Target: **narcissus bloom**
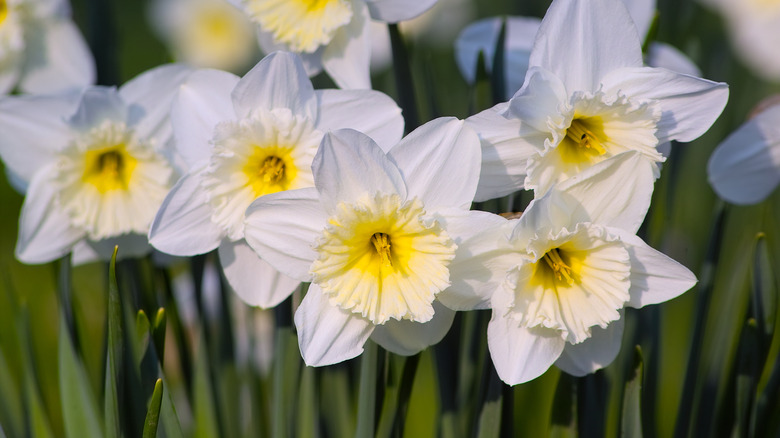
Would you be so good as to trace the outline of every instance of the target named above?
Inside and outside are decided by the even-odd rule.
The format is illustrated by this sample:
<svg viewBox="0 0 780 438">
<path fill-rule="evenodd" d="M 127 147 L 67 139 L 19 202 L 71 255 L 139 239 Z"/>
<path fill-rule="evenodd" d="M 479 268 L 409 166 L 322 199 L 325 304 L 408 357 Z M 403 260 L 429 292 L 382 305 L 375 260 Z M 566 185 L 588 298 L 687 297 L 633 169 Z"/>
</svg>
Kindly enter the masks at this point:
<svg viewBox="0 0 780 438">
<path fill-rule="evenodd" d="M 94 61 L 81 33 L 69 17 L 71 8 L 66 0 L 0 0 L 0 94 L 7 94 L 16 87 L 21 91 L 27 93 L 52 93 L 81 88 L 94 83 L 95 77 Z"/>
<path fill-rule="evenodd" d="M 468 257 L 471 237 L 478 230 L 506 220 L 493 214 L 468 211 L 475 191 L 478 177 L 479 146 L 477 136 L 456 119 L 438 119 L 421 126 L 386 153 L 368 137 L 353 130 L 342 130 L 326 135 L 312 166 L 316 188 L 283 192 L 257 199 L 247 211 L 246 228 L 248 242 L 260 255 L 281 271 L 311 285 L 295 316 L 301 352 L 306 363 L 315 366 L 336 363 L 359 355 L 369 337 L 390 351 L 406 355 L 413 354 L 441 340 L 452 323 L 455 312 L 441 303 L 459 272 L 449 269 L 455 259 Z"/>
<path fill-rule="evenodd" d="M 776 104 L 760 112 L 741 126 L 724 140 L 715 150 L 709 160 L 707 169 L 709 182 L 720 197 L 733 204 L 756 204 L 767 198 L 780 183 L 780 105 Z"/>
<path fill-rule="evenodd" d="M 59 96 L 6 97 L 0 101 L 0 128 L 5 133 L 0 141 L 0 153 L 13 184 L 26 194 L 20 218 L 16 255 L 24 263 L 45 263 L 66 255 L 74 249 L 74 262 L 110 257 L 114 244 L 121 245 L 120 256 L 134 256 L 150 251 L 145 235 L 156 211 L 175 179 L 164 147 L 170 136 L 168 109 L 177 85 L 190 71 L 183 66 L 171 65 L 150 70 L 119 88 L 91 87 L 82 92 Z"/>
<path fill-rule="evenodd" d="M 323 136 L 328 130 L 349 127 L 363 131 L 387 148 L 398 141 L 404 132 L 401 111 L 391 98 L 379 92 L 368 90 L 314 90 L 298 57 L 291 53 L 277 52 L 266 57 L 243 78 L 217 70 L 202 70 L 192 74 L 181 87 L 172 108 L 172 121 L 176 148 L 189 169 L 165 199 L 150 230 L 149 239 L 154 247 L 165 253 L 182 256 L 202 254 L 218 248 L 221 263 L 229 283 L 242 299 L 252 305 L 271 307 L 283 300 L 298 286 L 299 281 L 282 275 L 257 256 L 245 242 L 244 214 L 247 208 L 255 199 L 277 192 L 315 186 L 310 165 Z"/>
<path fill-rule="evenodd" d="M 507 384 L 518 384 L 536 378 L 554 364 L 566 372 L 576 376 L 585 375 L 612 363 L 620 348 L 624 321 L 623 307 L 639 307 L 668 300 L 691 288 L 697 280 L 688 269 L 647 245 L 635 235 L 649 206 L 654 176 L 652 166 L 637 152 L 627 152 L 601 162 L 554 187 L 543 197 L 533 201 L 520 218 L 498 228 L 484 232 L 482 238 L 499 243 L 479 256 L 493 270 L 506 275 L 495 275 L 488 283 L 496 287 L 489 300 L 494 311 L 488 327 L 488 346 L 498 374 Z"/>
<path fill-rule="evenodd" d="M 256 62 L 259 54 L 254 26 L 245 14 L 226 0 L 156 0 L 151 5 L 150 18 L 157 31 L 167 43 L 177 60 L 198 67 L 219 69 L 233 71 L 248 67 Z"/>
<path fill-rule="evenodd" d="M 542 21 L 529 61 L 529 69 L 523 86 L 510 101 L 473 116 L 467 121 L 480 135 L 483 145 L 483 160 L 480 184 L 476 199 L 483 200 L 506 195 L 521 188 L 533 189 L 537 197 L 541 196 L 553 185 L 621 152 L 635 150 L 651 163 L 664 161 L 656 146 L 671 140 L 691 141 L 706 131 L 722 111 L 728 96 L 728 86 L 659 68 L 643 67 L 641 45 L 636 28 L 622 2 L 618 0 L 555 0 Z"/>
<path fill-rule="evenodd" d="M 301 56 L 309 74 L 315 74 L 323 68 L 340 88 L 371 88 L 369 73 L 371 42 L 370 19 L 393 23 L 416 17 L 431 7 L 437 0 L 230 0 L 242 8 L 259 27 L 259 44 L 264 51 L 285 50 L 297 53 Z"/>
</svg>

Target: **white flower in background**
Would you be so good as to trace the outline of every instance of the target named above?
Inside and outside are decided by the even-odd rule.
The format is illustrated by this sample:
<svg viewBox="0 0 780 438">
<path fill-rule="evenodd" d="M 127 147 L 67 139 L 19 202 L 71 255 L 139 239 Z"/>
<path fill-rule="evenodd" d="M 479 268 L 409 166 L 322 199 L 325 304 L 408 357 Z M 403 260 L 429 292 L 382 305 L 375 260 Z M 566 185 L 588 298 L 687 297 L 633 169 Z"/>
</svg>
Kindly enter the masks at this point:
<svg viewBox="0 0 780 438">
<path fill-rule="evenodd" d="M 254 252 L 245 241 L 244 216 L 247 208 L 256 198 L 277 192 L 314 186 L 311 164 L 323 136 L 329 130 L 347 127 L 362 130 L 386 148 L 398 141 L 404 132 L 401 111 L 391 98 L 379 92 L 368 90 L 314 90 L 298 57 L 291 53 L 278 52 L 268 56 L 242 78 L 229 73 L 213 70 L 197 71 L 182 85 L 172 107 L 172 121 L 176 148 L 189 170 L 170 192 L 161 207 L 150 230 L 149 241 L 156 249 L 172 255 L 187 256 L 201 254 L 217 249 L 225 275 L 231 286 L 242 299 L 251 305 L 270 307 L 282 301 L 299 285 L 299 281 L 280 274 Z"/>
<path fill-rule="evenodd" d="M 341 130 L 326 135 L 312 165 L 316 188 L 284 192 L 257 199 L 247 211 L 246 226 L 247 242 L 264 258 L 282 272 L 312 284 L 295 315 L 301 353 L 306 363 L 313 366 L 336 363 L 359 355 L 369 337 L 391 352 L 406 355 L 414 354 L 442 339 L 452 323 L 454 312 L 440 302 L 460 273 L 449 268 L 454 259 L 469 257 L 470 238 L 476 231 L 506 220 L 496 215 L 468 210 L 478 181 L 479 143 L 475 134 L 460 121 L 450 118 L 434 120 L 415 130 L 386 153 L 370 138 L 354 130 Z"/>
<path fill-rule="evenodd" d="M 508 101 L 523 84 L 535 38 L 541 22 L 537 17 L 506 17 L 506 26 L 504 76 L 506 84 L 505 97 Z M 503 19 L 495 16 L 477 21 L 462 30 L 455 43 L 456 61 L 461 74 L 470 85 L 476 81 L 476 70 L 479 51 L 483 52 L 488 73 L 492 70 L 494 55 Z M 652 67 L 659 67 L 694 76 L 700 76 L 701 72 L 696 65 L 678 50 L 669 44 L 652 41 L 645 56 L 645 63 Z M 656 11 L 656 0 L 623 0 L 637 28 L 640 40 L 644 42 Z"/>
<path fill-rule="evenodd" d="M 165 40 L 177 60 L 198 67 L 237 71 L 247 67 L 255 62 L 258 50 L 254 26 L 245 14 L 226 0 L 156 0 L 151 4 L 150 19 L 158 34 Z"/>
<path fill-rule="evenodd" d="M 725 139 L 715 150 L 711 156 L 707 168 L 709 181 L 718 196 L 731 203 L 738 204 L 754 204 L 765 200 L 780 183 L 780 107 L 775 99 L 774 105 L 770 106 L 751 118 Z"/>
<path fill-rule="evenodd" d="M 302 58 L 308 72 L 311 76 L 324 69 L 340 88 L 371 88 L 369 69 L 371 53 L 371 19 L 392 23 L 414 18 L 433 6 L 436 0 L 230 0 L 241 7 L 259 27 L 259 44 L 266 53 L 276 50 L 284 50 L 298 53 Z"/>
<path fill-rule="evenodd" d="M 77 27 L 70 18 L 70 6 L 66 0 L 0 0 L 0 93 L 6 94 L 16 88 L 25 93 L 53 93 L 84 87 L 94 83 L 95 77 L 94 61 L 83 37 Z"/>
<path fill-rule="evenodd" d="M 0 142 L 0 153 L 12 183 L 26 194 L 20 218 L 16 255 L 24 263 L 45 263 L 66 255 L 74 249 L 74 262 L 87 261 L 95 257 L 109 258 L 114 245 L 120 244 L 119 256 L 135 256 L 150 251 L 145 235 L 156 211 L 174 181 L 174 172 L 162 149 L 170 136 L 168 111 L 176 86 L 190 71 L 183 66 L 169 65 L 148 71 L 119 88 L 93 87 L 66 95 L 9 97 L 0 100 L 0 128 L 4 133 Z"/>
<path fill-rule="evenodd" d="M 561 183 L 531 203 L 520 218 L 500 227 L 484 231 L 481 239 L 502 242 L 476 255 L 496 272 L 487 282 L 493 289 L 490 301 L 493 310 L 488 329 L 488 344 L 493 362 L 501 379 L 511 385 L 526 382 L 539 376 L 554 364 L 569 374 L 582 376 L 610 364 L 619 352 L 624 324 L 623 308 L 659 303 L 676 297 L 696 284 L 696 277 L 683 266 L 650 247 L 635 235 L 649 207 L 654 177 L 653 165 L 636 152 L 627 152 L 601 162 L 582 173 Z"/>
<path fill-rule="evenodd" d="M 510 100 L 469 118 L 467 122 L 480 134 L 483 146 L 482 170 L 476 200 L 485 200 L 506 195 L 522 188 L 534 190 L 536 197 L 540 197 L 555 183 L 577 174 L 597 163 L 624 151 L 637 150 L 648 162 L 659 163 L 664 159 L 657 149 L 658 145 L 672 140 L 691 141 L 705 132 L 724 108 L 728 95 L 728 86 L 659 68 L 643 67 L 641 47 L 636 28 L 622 2 L 618 0 L 555 0 L 542 21 L 529 61 L 529 69 L 523 86 Z"/>
<path fill-rule="evenodd" d="M 775 81 L 780 80 L 780 46 L 777 41 L 780 36 L 780 2 L 766 0 L 700 0 L 705 4 L 717 9 L 725 21 L 734 47 L 733 52 L 758 76 L 766 80 Z"/>
</svg>

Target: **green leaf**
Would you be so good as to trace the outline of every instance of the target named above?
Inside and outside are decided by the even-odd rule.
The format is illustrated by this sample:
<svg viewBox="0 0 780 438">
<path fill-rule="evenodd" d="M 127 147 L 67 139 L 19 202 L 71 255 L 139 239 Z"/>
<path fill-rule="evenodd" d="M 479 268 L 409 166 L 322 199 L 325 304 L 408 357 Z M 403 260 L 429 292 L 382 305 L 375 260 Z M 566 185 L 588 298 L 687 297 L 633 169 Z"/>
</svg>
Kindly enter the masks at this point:
<svg viewBox="0 0 780 438">
<path fill-rule="evenodd" d="M 27 307 L 21 307 L 18 311 L 16 322 L 17 331 L 19 336 L 20 356 L 23 372 L 23 391 L 24 403 L 23 407 L 26 411 L 29 430 L 29 436 L 37 438 L 49 438 L 54 436 L 49 421 L 40 393 L 36 377 L 29 327 Z M 18 401 L 14 401 L 20 409 L 23 405 Z M 6 364 L 5 359 L 0 355 L 1 363 Z M 23 436 L 20 431 L 17 436 Z M 16 387 L 13 383 L 10 388 Z"/>
<path fill-rule="evenodd" d="M 143 438 L 156 438 L 159 420 L 164 388 L 162 379 L 158 379 L 155 384 L 154 390 L 147 413 L 143 430 Z"/>
<path fill-rule="evenodd" d="M 22 436 L 24 428 L 25 414 L 22 404 L 22 395 L 30 393 L 26 386 L 23 391 L 14 377 L 2 349 L 0 349 L 0 423 L 11 436 Z M 24 366 L 25 374 L 32 370 Z"/>
<path fill-rule="evenodd" d="M 501 417 L 504 400 L 503 399 L 502 388 L 503 384 L 499 378 L 491 364 L 490 375 L 486 396 L 481 409 L 478 422 L 478 438 L 494 438 L 499 437 L 501 430 Z"/>
<path fill-rule="evenodd" d="M 108 302 L 108 341 L 106 365 L 104 405 L 105 427 L 105 437 L 121 437 L 121 423 L 119 411 L 119 402 L 123 379 L 123 354 L 124 344 L 123 340 L 122 309 L 116 279 L 116 255 L 118 247 L 116 245 L 111 259 L 109 269 Z"/>
<path fill-rule="evenodd" d="M 367 342 L 363 354 L 361 355 L 360 382 L 358 398 L 358 410 L 357 425 L 355 433 L 355 437 L 368 437 L 373 436 L 376 425 L 375 413 L 376 415 L 377 364 L 378 348 L 376 344 L 372 342 Z"/>
<path fill-rule="evenodd" d="M 214 397 L 214 393 L 211 382 L 210 375 L 210 370 L 206 345 L 203 334 L 201 329 L 200 335 L 199 347 L 196 356 L 195 370 L 194 399 L 195 436 L 199 438 L 207 438 L 219 436 L 219 431 L 217 414 Z"/>
<path fill-rule="evenodd" d="M 634 351 L 634 356 L 633 365 L 625 383 L 624 388 L 621 424 L 621 437 L 642 438 L 641 398 L 642 396 L 643 372 L 644 365 L 641 347 L 637 345 Z"/>
<path fill-rule="evenodd" d="M 393 65 L 399 102 L 405 122 L 405 133 L 409 133 L 418 127 L 420 122 L 410 64 L 410 57 L 397 24 L 388 24 L 393 58 Z"/>
<path fill-rule="evenodd" d="M 557 437 L 561 438 L 568 437 L 577 437 L 577 398 L 575 378 L 565 373 L 561 372 L 555 392 L 552 412 L 550 437 Z"/>
<path fill-rule="evenodd" d="M 759 331 L 764 339 L 762 343 L 767 344 L 773 335 L 777 309 L 777 290 L 774 265 L 769 252 L 765 233 L 759 233 L 756 242 L 753 271 L 753 280 L 752 284 L 753 292 L 753 315 L 756 319 Z M 768 349 L 768 345 L 761 345 L 764 349 Z"/>
<path fill-rule="evenodd" d="M 756 386 L 758 370 L 759 345 L 758 347 L 759 331 L 755 318 L 749 318 L 744 326 L 740 341 L 737 363 L 736 390 L 736 425 L 739 436 L 748 436 L 755 397 Z"/>
<path fill-rule="evenodd" d="M 502 20 L 501 28 L 496 43 L 491 74 L 491 85 L 493 104 L 498 104 L 505 101 L 506 89 L 505 66 L 505 45 L 507 29 L 506 28 L 506 19 L 505 16 Z"/>
<path fill-rule="evenodd" d="M 317 401 L 316 386 L 316 374 L 317 369 L 308 366 L 304 366 L 301 371 L 301 377 L 299 390 L 300 394 L 298 400 L 298 408 L 296 413 L 297 419 L 295 423 L 296 427 L 296 436 L 303 438 L 315 438 L 319 436 L 319 413 Z"/>
<path fill-rule="evenodd" d="M 167 321 L 167 314 L 165 308 L 159 308 L 155 316 L 152 329 L 152 336 L 154 344 L 161 366 L 163 365 L 165 346 L 165 340 Z"/>
<path fill-rule="evenodd" d="M 162 402 L 160 418 L 163 426 L 166 438 L 184 438 L 184 437 L 179 420 L 172 398 L 170 391 L 164 388 L 164 394 Z"/>
<path fill-rule="evenodd" d="M 99 438 L 103 436 L 103 428 L 99 417 L 97 405 L 91 392 L 89 383 L 83 367 L 76 355 L 65 320 L 64 315 L 60 322 L 59 345 L 59 377 L 60 393 L 66 437 L 71 438 Z"/>
</svg>

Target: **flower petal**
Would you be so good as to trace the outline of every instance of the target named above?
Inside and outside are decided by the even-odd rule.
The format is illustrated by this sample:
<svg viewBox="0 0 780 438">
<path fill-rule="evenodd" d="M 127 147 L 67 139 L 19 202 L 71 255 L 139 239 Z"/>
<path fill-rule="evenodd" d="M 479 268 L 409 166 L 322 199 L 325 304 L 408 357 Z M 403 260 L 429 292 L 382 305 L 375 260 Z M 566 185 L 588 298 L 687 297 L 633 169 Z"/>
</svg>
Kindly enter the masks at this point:
<svg viewBox="0 0 780 438">
<path fill-rule="evenodd" d="M 313 187 L 276 193 L 261 197 L 254 201 L 246 211 L 245 224 L 245 237 L 250 246 L 264 259 L 281 272 L 299 281 L 311 281 L 309 270 L 317 255 L 313 248 L 325 225 L 327 218 L 319 201 L 317 192 Z"/>
<path fill-rule="evenodd" d="M 323 49 L 322 58 L 323 68 L 339 87 L 343 89 L 371 89 L 370 69 L 371 47 L 370 19 L 366 6 L 361 2 L 353 2 L 353 19 L 346 25 L 337 30 L 330 43 Z"/>
<path fill-rule="evenodd" d="M 25 66 L 19 86 L 24 93 L 55 93 L 88 86 L 95 83 L 95 62 L 83 37 L 74 23 L 68 19 L 53 19 L 34 27 L 31 32 L 26 32 Z"/>
<path fill-rule="evenodd" d="M 75 111 L 80 97 L 78 92 L 56 96 L 34 96 L 6 97 L 0 100 L 0 132 L 4 132 L 0 139 L 0 155 L 6 167 L 26 185 L 37 170 L 54 161 L 56 152 L 67 144 L 71 133 L 64 119 Z"/>
<path fill-rule="evenodd" d="M 428 211 L 449 207 L 457 207 L 468 209 L 474 198 L 479 177 L 479 164 L 481 157 L 479 138 L 472 129 L 465 126 L 464 121 L 449 117 L 436 119 L 421 126 L 408 135 L 389 151 L 388 155 L 397 165 L 406 182 L 409 196 L 420 197 Z"/>
<path fill-rule="evenodd" d="M 656 11 L 656 0 L 623 0 L 624 3 L 637 29 L 637 32 L 642 43 L 644 42 L 655 15 Z"/>
<path fill-rule="evenodd" d="M 619 154 L 599 163 L 557 185 L 556 193 L 571 199 L 573 207 L 571 223 L 590 222 L 622 229 L 634 233 L 638 230 L 644 220 L 651 201 L 655 178 L 655 164 L 640 153 L 631 151 Z M 609 192 L 609 197 L 603 194 Z"/>
<path fill-rule="evenodd" d="M 208 160 L 211 154 L 212 147 L 210 143 L 214 132 L 214 128 L 219 122 L 236 118 L 231 97 L 231 92 L 239 81 L 238 77 L 230 73 L 217 70 L 204 70 L 195 71 L 180 85 L 178 93 L 173 102 L 171 110 L 171 121 L 176 148 L 187 164 L 191 167 L 202 161 Z"/>
<path fill-rule="evenodd" d="M 122 235 L 96 241 L 87 240 L 86 243 L 92 250 L 99 260 L 108 261 L 111 259 L 115 247 L 119 247 L 117 253 L 117 260 L 141 257 L 149 253 L 152 249 L 148 242 L 147 236 L 140 234 L 131 233 Z"/>
<path fill-rule="evenodd" d="M 294 318 L 298 334 L 301 354 L 306 364 L 310 366 L 318 366 L 334 364 L 360 355 L 363 350 L 363 346 L 373 331 L 374 327 L 368 320 L 330 304 L 327 298 L 317 284 L 312 284 L 297 311 Z"/>
<path fill-rule="evenodd" d="M 155 139 L 161 146 L 171 138 L 172 132 L 169 117 L 172 103 L 180 84 L 193 72 L 192 68 L 182 64 L 170 64 L 151 69 L 130 80 L 119 89 L 119 94 L 130 108 L 130 124 L 136 125 L 136 132 L 141 138 Z"/>
<path fill-rule="evenodd" d="M 519 325 L 516 320 L 501 315 L 502 310 L 495 308 L 487 329 L 488 345 L 493 363 L 499 376 L 506 384 L 513 385 L 523 383 L 534 379 L 542 375 L 557 360 L 564 348 L 565 342 L 557 332 L 549 329 L 539 328 L 528 329 Z"/>
<path fill-rule="evenodd" d="M 62 209 L 56 207 L 56 193 L 54 185 L 50 181 L 51 176 L 55 171 L 55 162 L 45 166 L 33 177 L 23 204 L 19 221 L 19 233 L 16 245 L 16 257 L 24 263 L 33 264 L 47 263 L 62 257 L 69 253 L 76 242 L 85 238 L 85 231 L 70 226 L 70 219 Z"/>
<path fill-rule="evenodd" d="M 622 310 L 621 317 L 608 325 L 605 329 L 595 326 L 591 328 L 592 336 L 588 339 L 578 344 L 566 344 L 562 354 L 555 363 L 558 368 L 571 375 L 579 377 L 592 373 L 607 366 L 614 361 L 620 350 L 625 319 Z"/>
<path fill-rule="evenodd" d="M 628 250 L 631 264 L 630 277 L 631 286 L 629 291 L 630 299 L 626 305 L 631 307 L 640 308 L 646 305 L 664 302 L 676 297 L 690 289 L 697 283 L 697 278 L 689 269 L 648 245 L 637 236 L 620 230 L 610 229 L 614 233 L 618 234 Z"/>
<path fill-rule="evenodd" d="M 316 90 L 319 112 L 316 127 L 322 131 L 351 128 L 370 136 L 385 152 L 399 142 L 403 136 L 404 122 L 400 109 L 390 97 L 381 92 L 370 90 Z"/>
<path fill-rule="evenodd" d="M 554 73 L 563 83 L 569 92 L 580 91 L 597 91 L 603 75 L 622 67 L 638 67 L 643 65 L 641 45 L 636 28 L 623 3 L 619 0 L 557 0 L 552 3 L 542 21 L 530 58 L 529 65 L 542 67 Z"/>
<path fill-rule="evenodd" d="M 643 67 L 617 70 L 603 79 L 604 92 L 619 92 L 635 100 L 657 101 L 662 111 L 661 119 L 658 124 L 656 136 L 661 143 L 673 140 L 688 142 L 697 138 L 707 131 L 721 113 L 727 102 L 729 93 L 727 84 L 689 76 L 660 68 Z"/>
<path fill-rule="evenodd" d="M 449 266 L 451 286 L 437 295 L 437 299 L 449 308 L 457 310 L 489 309 L 491 295 L 503 282 L 509 269 L 520 264 L 515 250 L 508 245 L 508 238 L 514 224 L 502 217 L 491 213 L 476 211 L 461 211 L 456 214 L 448 214 L 444 219 L 442 224 L 449 235 L 457 243 L 456 256 Z"/>
<path fill-rule="evenodd" d="M 372 18 L 376 20 L 392 23 L 408 20 L 417 16 L 429 9 L 435 4 L 437 0 L 365 0 Z"/>
<path fill-rule="evenodd" d="M 701 71 L 687 56 L 674 47 L 668 44 L 659 42 L 653 42 L 649 47 L 646 58 L 648 66 L 661 68 L 696 77 L 701 76 Z"/>
<path fill-rule="evenodd" d="M 455 312 L 437 301 L 433 301 L 434 313 L 433 318 L 425 323 L 413 322 L 409 320 L 401 320 L 391 319 L 384 324 L 376 326 L 371 336 L 372 340 L 387 350 L 393 353 L 406 356 L 415 354 L 432 345 L 436 344 L 442 340 L 449 330 L 454 320 Z"/>
<path fill-rule="evenodd" d="M 300 282 L 289 277 L 279 272 L 259 257 L 244 239 L 234 242 L 223 240 L 219 247 L 219 258 L 226 278 L 231 287 L 243 301 L 252 306 L 267 308 L 274 307 L 288 297 L 294 290 L 300 286 Z"/>
<path fill-rule="evenodd" d="M 70 127 L 82 131 L 87 131 L 97 126 L 106 120 L 124 123 L 128 122 L 128 109 L 127 105 L 120 96 L 115 88 L 99 86 L 85 89 L 82 94 L 76 111 L 67 121 Z"/>
<path fill-rule="evenodd" d="M 168 254 L 182 256 L 188 256 L 207 253 L 217 248 L 225 234 L 224 230 L 211 221 L 212 209 L 200 184 L 200 172 L 188 174 L 181 178 L 168 194 L 164 200 L 153 221 L 149 233 L 149 241 L 152 246 L 161 251 Z"/>
<path fill-rule="evenodd" d="M 247 117 L 250 112 L 256 108 L 271 110 L 277 108 L 288 108 L 295 114 L 316 120 L 317 110 L 313 87 L 306 73 L 299 57 L 291 53 L 281 52 L 274 52 L 263 59 L 240 80 L 233 91 L 232 98 L 236 115 L 240 118 Z"/>
<path fill-rule="evenodd" d="M 312 164 L 315 183 L 325 210 L 330 213 L 340 202 L 353 203 L 367 195 L 372 196 L 377 193 L 399 194 L 403 200 L 407 194 L 406 188 L 400 172 L 396 166 L 370 137 L 351 129 L 342 129 L 325 135 Z"/>
<path fill-rule="evenodd" d="M 734 204 L 753 204 L 763 201 L 780 183 L 780 104 L 765 110 L 741 126 L 724 140 L 715 150 L 709 160 L 707 169 L 709 182 L 720 197 Z"/>
</svg>

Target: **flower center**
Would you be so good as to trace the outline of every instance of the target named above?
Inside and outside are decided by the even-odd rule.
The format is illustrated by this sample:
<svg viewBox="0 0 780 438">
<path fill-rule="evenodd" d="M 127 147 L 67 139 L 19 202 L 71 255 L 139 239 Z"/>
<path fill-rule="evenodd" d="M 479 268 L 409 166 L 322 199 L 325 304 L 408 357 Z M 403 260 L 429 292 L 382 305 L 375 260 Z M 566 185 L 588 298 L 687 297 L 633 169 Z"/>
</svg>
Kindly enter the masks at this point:
<svg viewBox="0 0 780 438">
<path fill-rule="evenodd" d="M 85 154 L 85 166 L 83 176 L 83 181 L 94 185 L 100 193 L 104 193 L 115 190 L 127 190 L 137 161 L 128 153 L 124 144 L 115 145 L 94 150 L 88 150 Z"/>
<path fill-rule="evenodd" d="M 5 21 L 8 15 L 9 11 L 7 0 L 0 0 L 0 26 Z"/>
<path fill-rule="evenodd" d="M 246 0 L 248 13 L 260 26 L 265 31 L 271 33 L 276 41 L 288 45 L 292 51 L 299 52 L 313 53 L 318 47 L 329 44 L 336 31 L 351 21 L 353 13 L 351 2 L 347 0 Z"/>
<path fill-rule="evenodd" d="M 572 120 L 571 124 L 566 132 L 566 136 L 559 146 L 561 157 L 564 162 L 573 163 L 580 163 L 589 162 L 606 153 L 607 151 L 604 144 L 607 139 L 604 132 L 603 123 L 599 118 L 593 117 L 588 118 L 576 118 Z"/>
<path fill-rule="evenodd" d="M 558 282 L 564 282 L 569 285 L 573 285 L 575 281 L 572 272 L 572 268 L 562 259 L 558 248 L 553 248 L 545 254 L 542 258 L 552 272 L 553 275 Z"/>
<path fill-rule="evenodd" d="M 433 317 L 432 304 L 437 293 L 449 286 L 449 263 L 453 259 L 456 246 L 437 222 L 427 217 L 421 202 L 417 199 L 402 201 L 398 195 L 377 194 L 358 203 L 338 205 L 315 249 L 319 255 L 310 269 L 314 280 L 329 297 L 332 304 L 359 314 L 377 324 L 382 324 L 391 318 L 425 322 Z"/>
</svg>

